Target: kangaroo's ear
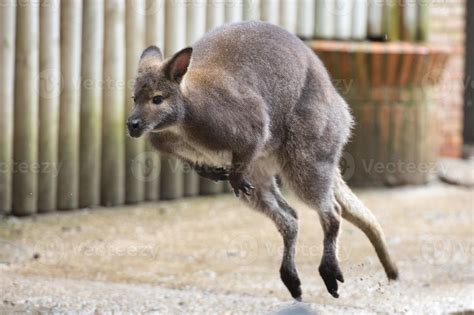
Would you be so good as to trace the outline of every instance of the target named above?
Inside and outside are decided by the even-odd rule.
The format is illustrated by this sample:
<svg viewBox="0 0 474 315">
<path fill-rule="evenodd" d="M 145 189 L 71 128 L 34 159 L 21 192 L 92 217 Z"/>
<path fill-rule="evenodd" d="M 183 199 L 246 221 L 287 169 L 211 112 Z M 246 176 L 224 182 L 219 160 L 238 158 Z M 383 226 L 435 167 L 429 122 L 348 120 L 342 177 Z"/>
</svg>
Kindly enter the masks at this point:
<svg viewBox="0 0 474 315">
<path fill-rule="evenodd" d="M 148 58 L 156 58 L 160 60 L 161 62 L 163 59 L 162 54 L 160 50 L 157 46 L 151 45 L 144 50 L 141 55 L 140 60 L 141 61 Z"/>
<path fill-rule="evenodd" d="M 187 47 L 176 53 L 167 63 L 164 70 L 166 75 L 169 79 L 173 81 L 180 82 L 182 78 L 187 71 L 188 67 L 190 63 L 193 49 L 191 47 Z"/>
</svg>

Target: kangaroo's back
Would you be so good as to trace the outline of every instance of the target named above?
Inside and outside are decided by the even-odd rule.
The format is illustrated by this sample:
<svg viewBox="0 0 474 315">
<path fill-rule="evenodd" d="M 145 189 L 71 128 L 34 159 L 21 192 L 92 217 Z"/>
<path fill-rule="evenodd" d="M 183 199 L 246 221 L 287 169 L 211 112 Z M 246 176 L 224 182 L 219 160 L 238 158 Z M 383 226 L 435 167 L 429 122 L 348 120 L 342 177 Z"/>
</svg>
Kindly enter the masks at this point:
<svg viewBox="0 0 474 315">
<path fill-rule="evenodd" d="M 193 45 L 193 58 L 188 71 L 193 71 L 193 68 L 207 68 L 218 69 L 229 74 L 218 79 L 221 80 L 232 80 L 238 83 L 240 88 L 253 89 L 259 92 L 272 107 L 283 106 L 294 106 L 305 84 L 308 69 L 320 66 L 321 75 L 318 80 L 329 82 L 329 78 L 322 64 L 311 50 L 299 39 L 282 28 L 263 22 L 252 21 L 224 25 L 208 33 L 201 39 Z"/>
</svg>

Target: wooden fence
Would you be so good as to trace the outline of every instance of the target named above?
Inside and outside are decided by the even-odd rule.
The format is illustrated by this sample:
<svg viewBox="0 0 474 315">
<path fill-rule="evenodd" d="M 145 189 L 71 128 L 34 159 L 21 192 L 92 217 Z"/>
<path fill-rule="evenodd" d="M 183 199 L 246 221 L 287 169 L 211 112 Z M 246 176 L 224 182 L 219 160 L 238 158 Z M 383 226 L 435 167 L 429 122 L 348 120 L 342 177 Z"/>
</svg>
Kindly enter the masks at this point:
<svg viewBox="0 0 474 315">
<path fill-rule="evenodd" d="M 186 0 L 0 0 L 0 213 L 22 215 L 59 210 L 66 210 L 101 205 L 110 206 L 204 194 L 215 194 L 225 191 L 224 185 L 198 178 L 194 172 L 184 169 L 180 162 L 152 151 L 144 140 L 131 139 L 126 135 L 125 118 L 132 105 L 130 99 L 139 55 L 146 46 L 156 44 L 168 56 L 187 45 L 191 45 L 207 31 L 227 22 L 262 19 L 281 26 L 305 39 L 314 38 L 349 40 L 426 40 L 427 28 L 427 1 L 404 0 Z"/>
</svg>

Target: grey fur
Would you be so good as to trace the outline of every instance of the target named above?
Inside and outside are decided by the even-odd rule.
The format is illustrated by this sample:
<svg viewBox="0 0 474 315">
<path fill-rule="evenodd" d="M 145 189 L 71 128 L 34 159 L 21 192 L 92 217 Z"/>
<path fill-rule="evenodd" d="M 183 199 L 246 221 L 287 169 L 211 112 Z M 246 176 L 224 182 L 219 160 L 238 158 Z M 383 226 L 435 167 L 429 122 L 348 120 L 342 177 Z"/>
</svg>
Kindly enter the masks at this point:
<svg viewBox="0 0 474 315">
<path fill-rule="evenodd" d="M 365 220 L 368 216 L 366 207 L 344 203 L 350 190 L 339 182 L 338 164 L 342 149 L 350 135 L 352 119 L 347 105 L 334 87 L 324 66 L 314 53 L 300 40 L 281 28 L 262 22 L 245 22 L 225 25 L 208 33 L 193 46 L 164 61 L 149 56 L 162 55 L 151 47 L 141 60 L 135 88 L 135 107 L 128 121 L 131 136 L 140 136 L 146 132 L 155 148 L 179 157 L 200 169 L 203 165 L 220 171 L 219 175 L 212 177 L 228 179 L 236 194 L 245 193 L 239 197 L 254 208 L 264 213 L 274 221 L 284 240 L 284 253 L 280 273 L 283 281 L 295 299 L 301 299 L 301 288 L 294 260 L 295 245 L 297 234 L 297 214 L 280 194 L 274 178 L 278 174 L 303 201 L 318 211 L 324 234 L 324 249 L 319 270 L 328 290 L 334 297 L 338 297 L 338 281 L 344 282 L 337 256 L 337 241 L 342 214 L 360 213 L 352 217 L 362 218 L 364 232 L 370 231 L 375 221 Z M 385 267 L 396 271 L 396 267 L 390 259 L 381 232 L 374 237 L 369 236 L 380 257 L 387 257 Z M 159 105 L 153 104 L 152 99 L 158 95 L 164 99 Z M 222 168 L 228 170 L 223 175 Z"/>
</svg>

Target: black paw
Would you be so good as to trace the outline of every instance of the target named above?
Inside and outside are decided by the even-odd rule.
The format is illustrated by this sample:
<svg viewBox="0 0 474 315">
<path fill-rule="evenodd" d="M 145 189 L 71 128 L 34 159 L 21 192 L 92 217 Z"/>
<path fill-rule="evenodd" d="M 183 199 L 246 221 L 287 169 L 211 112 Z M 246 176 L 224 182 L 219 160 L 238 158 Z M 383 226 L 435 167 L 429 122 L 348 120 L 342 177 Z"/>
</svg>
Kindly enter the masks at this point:
<svg viewBox="0 0 474 315">
<path fill-rule="evenodd" d="M 329 293 L 335 298 L 339 298 L 338 289 L 338 281 L 342 283 L 344 282 L 343 275 L 337 263 L 337 262 L 326 261 L 324 259 L 319 267 L 319 272 L 324 282 Z"/>
<path fill-rule="evenodd" d="M 301 283 L 296 271 L 297 270 L 288 269 L 282 266 L 280 269 L 280 273 L 281 279 L 289 291 L 293 298 L 297 301 L 302 301 L 302 296 Z"/>
<path fill-rule="evenodd" d="M 247 180 L 240 176 L 230 176 L 229 178 L 229 182 L 237 198 L 238 197 L 240 196 L 240 192 L 242 192 L 246 195 L 251 195 L 251 191 L 255 189 L 253 185 L 248 182 Z"/>
</svg>

